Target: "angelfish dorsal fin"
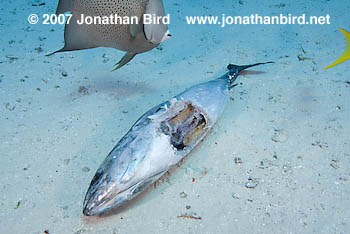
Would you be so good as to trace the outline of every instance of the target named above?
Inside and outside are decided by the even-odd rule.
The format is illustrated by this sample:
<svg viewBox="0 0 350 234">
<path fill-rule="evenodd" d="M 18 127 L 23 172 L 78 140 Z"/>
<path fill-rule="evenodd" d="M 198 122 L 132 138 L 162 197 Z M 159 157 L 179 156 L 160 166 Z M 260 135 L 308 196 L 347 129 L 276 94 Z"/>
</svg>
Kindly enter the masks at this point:
<svg viewBox="0 0 350 234">
<path fill-rule="evenodd" d="M 65 44 L 63 48 L 52 53 L 47 55 L 48 56 L 49 56 L 58 52 L 63 52 L 68 51 L 79 50 L 84 49 L 95 48 L 98 46 L 89 39 L 91 38 L 83 28 L 88 26 L 84 25 L 85 24 L 80 25 L 78 24 L 76 19 L 74 15 L 73 15 L 70 21 L 70 23 L 65 25 L 64 38 Z"/>
<path fill-rule="evenodd" d="M 72 4 L 73 0 L 59 0 L 59 1 L 56 11 L 57 16 L 58 14 L 62 14 L 68 11 L 71 11 L 72 9 Z"/>
</svg>

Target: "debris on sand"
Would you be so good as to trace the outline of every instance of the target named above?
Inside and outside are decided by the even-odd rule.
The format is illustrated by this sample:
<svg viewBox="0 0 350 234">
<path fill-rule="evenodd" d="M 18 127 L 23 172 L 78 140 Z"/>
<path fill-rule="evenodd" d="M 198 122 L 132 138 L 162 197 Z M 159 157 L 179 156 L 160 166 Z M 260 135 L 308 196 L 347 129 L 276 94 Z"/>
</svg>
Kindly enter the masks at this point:
<svg viewBox="0 0 350 234">
<path fill-rule="evenodd" d="M 182 214 L 176 217 L 180 218 L 184 218 L 191 219 L 200 220 L 203 218 L 195 213 L 185 213 L 183 214 Z"/>
</svg>

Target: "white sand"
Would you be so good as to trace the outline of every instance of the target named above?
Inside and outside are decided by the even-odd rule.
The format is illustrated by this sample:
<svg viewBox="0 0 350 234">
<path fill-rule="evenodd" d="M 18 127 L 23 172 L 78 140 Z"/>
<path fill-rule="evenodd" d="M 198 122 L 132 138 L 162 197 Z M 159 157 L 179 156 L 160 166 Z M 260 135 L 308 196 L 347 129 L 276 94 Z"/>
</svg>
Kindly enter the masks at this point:
<svg viewBox="0 0 350 234">
<path fill-rule="evenodd" d="M 338 27 L 350 30 L 350 3 L 346 1 L 257 1 L 243 0 L 241 5 L 236 1 L 165 1 L 166 11 L 172 15 L 170 28 L 173 38 L 162 44 L 162 50 L 156 49 L 138 56 L 127 66 L 113 73 L 108 72 L 124 53 L 105 48 L 58 54 L 47 58 L 43 55 L 58 49 L 63 43 L 63 26 L 29 25 L 25 19 L 31 13 L 54 13 L 56 1 L 46 1 L 44 6 L 31 6 L 36 1 L 10 1 L 2 3 L 0 11 L 1 54 L 0 59 L 0 140 L 1 170 L 0 187 L 0 233 L 51 233 L 279 233 L 349 233 L 350 201 L 350 144 L 349 140 L 350 96 L 350 60 L 328 70 L 320 69 L 334 60 L 345 49 L 345 40 Z M 246 64 L 275 60 L 275 65 L 264 65 L 253 70 L 266 72 L 241 76 L 238 81 L 243 83 L 236 87 L 222 117 L 212 131 L 181 165 L 164 178 L 158 185 L 118 212 L 106 217 L 86 218 L 82 216 L 82 202 L 89 184 L 100 163 L 141 114 L 157 104 L 195 84 L 215 78 L 224 73 L 227 63 Z M 256 12 L 261 15 L 286 14 L 331 15 L 331 25 L 314 26 L 240 25 L 223 27 L 214 26 L 188 26 L 184 21 L 186 15 L 222 15 L 248 15 Z M 179 218 L 182 214 L 195 214 L 202 220 Z M 298 54 L 311 60 L 298 61 Z M 44 50 L 41 54 L 35 50 L 39 45 Z M 246 187 L 249 178 L 253 179 L 250 184 L 253 188 Z M 235 163 L 235 158 L 241 158 L 242 164 Z"/>
</svg>

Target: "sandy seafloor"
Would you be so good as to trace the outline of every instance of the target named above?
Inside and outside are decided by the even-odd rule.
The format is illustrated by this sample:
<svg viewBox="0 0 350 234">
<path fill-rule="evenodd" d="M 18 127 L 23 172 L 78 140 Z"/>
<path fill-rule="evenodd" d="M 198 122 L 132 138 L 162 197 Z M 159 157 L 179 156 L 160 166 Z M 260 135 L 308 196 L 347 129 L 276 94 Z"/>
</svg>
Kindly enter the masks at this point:
<svg viewBox="0 0 350 234">
<path fill-rule="evenodd" d="M 337 28 L 350 29 L 350 3 L 346 1 L 290 1 L 255 1 L 251 0 L 233 1 L 164 1 L 166 11 L 171 14 L 170 28 L 173 38 L 152 51 L 137 56 L 129 65 L 115 72 L 108 72 L 124 53 L 113 49 L 103 48 L 43 56 L 63 46 L 63 25 L 29 25 L 26 20 L 29 13 L 54 13 L 57 2 L 44 0 L 45 6 L 31 6 L 35 1 L 12 1 L 1 3 L 0 26 L 1 40 L 0 71 L 0 160 L 0 233 L 33 234 L 42 233 L 46 230 L 51 233 L 277 233 L 349 233 L 350 227 L 350 122 L 350 60 L 328 70 L 321 69 L 340 55 L 345 48 L 344 36 Z M 157 104 L 195 84 L 213 79 L 224 73 L 227 63 L 246 64 L 271 60 L 277 63 L 252 69 L 263 73 L 243 75 L 238 79 L 241 84 L 233 89 L 230 100 L 221 118 L 201 144 L 174 170 L 139 198 L 108 216 L 87 218 L 82 215 L 82 203 L 89 184 L 100 163 L 141 114 Z M 331 15 L 331 25 L 239 25 L 222 28 L 218 26 L 188 26 L 185 21 L 185 15 L 249 15 L 254 12 L 262 15 L 283 14 Z M 201 219 L 178 218 L 185 214 L 198 215 Z M 252 188 L 246 186 L 250 177 L 253 181 Z M 299 61 L 298 56 L 309 58 Z"/>
</svg>

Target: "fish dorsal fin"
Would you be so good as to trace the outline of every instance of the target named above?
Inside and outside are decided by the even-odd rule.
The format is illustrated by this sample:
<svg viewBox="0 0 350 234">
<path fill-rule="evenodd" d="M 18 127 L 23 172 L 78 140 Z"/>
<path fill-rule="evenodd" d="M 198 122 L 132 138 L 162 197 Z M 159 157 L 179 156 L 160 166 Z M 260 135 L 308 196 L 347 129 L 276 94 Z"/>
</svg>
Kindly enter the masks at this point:
<svg viewBox="0 0 350 234">
<path fill-rule="evenodd" d="M 59 1 L 56 11 L 57 16 L 58 14 L 62 14 L 68 11 L 71 11 L 72 9 L 72 4 L 73 0 L 59 0 Z"/>
<path fill-rule="evenodd" d="M 336 60 L 331 64 L 323 68 L 326 69 L 327 69 L 334 66 L 339 64 L 347 60 L 348 59 L 350 59 L 350 32 L 346 31 L 345 29 L 339 28 L 340 31 L 345 35 L 346 41 L 346 48 L 342 55 Z"/>
<path fill-rule="evenodd" d="M 148 41 L 152 42 L 154 44 L 158 44 L 163 41 L 164 41 L 164 37 L 167 32 L 168 34 L 168 30 L 167 26 L 161 23 L 159 24 L 144 24 L 144 32 L 146 37 Z M 148 14 L 158 16 L 163 16 L 165 15 L 164 10 L 164 8 L 162 0 L 149 0 L 145 10 L 145 14 Z"/>
<path fill-rule="evenodd" d="M 77 20 L 73 15 L 70 21 L 70 23 L 65 25 L 64 38 L 65 44 L 63 48 L 48 55 L 51 55 L 57 52 L 71 51 L 76 50 L 95 48 L 98 46 L 92 42 L 89 38 L 91 38 L 91 37 L 87 32 L 86 28 L 83 28 L 88 26 L 84 24 L 78 25 Z"/>
</svg>

